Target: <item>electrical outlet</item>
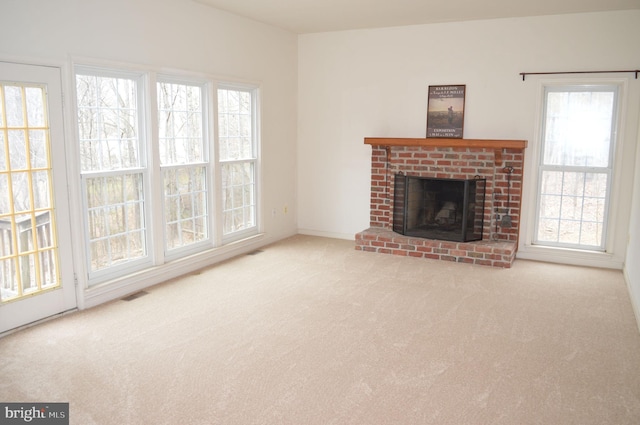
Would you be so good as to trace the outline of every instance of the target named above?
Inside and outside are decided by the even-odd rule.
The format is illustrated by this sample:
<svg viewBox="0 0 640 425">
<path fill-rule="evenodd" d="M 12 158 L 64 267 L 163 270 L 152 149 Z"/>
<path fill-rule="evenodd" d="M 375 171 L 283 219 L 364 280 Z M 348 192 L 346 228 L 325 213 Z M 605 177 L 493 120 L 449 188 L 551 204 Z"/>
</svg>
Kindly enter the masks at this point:
<svg viewBox="0 0 640 425">
<path fill-rule="evenodd" d="M 277 212 L 275 207 L 274 209 L 273 207 L 272 212 L 272 216 L 275 217 Z"/>
<path fill-rule="evenodd" d="M 283 213 L 286 214 L 288 213 L 288 206 L 285 204 L 283 208 Z"/>
</svg>

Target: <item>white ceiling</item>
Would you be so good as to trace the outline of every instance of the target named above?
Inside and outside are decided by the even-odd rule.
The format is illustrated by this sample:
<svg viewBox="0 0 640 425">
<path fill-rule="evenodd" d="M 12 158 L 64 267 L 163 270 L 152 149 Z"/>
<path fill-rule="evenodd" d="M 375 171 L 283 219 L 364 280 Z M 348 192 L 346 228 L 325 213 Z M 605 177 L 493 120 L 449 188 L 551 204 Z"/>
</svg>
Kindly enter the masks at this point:
<svg viewBox="0 0 640 425">
<path fill-rule="evenodd" d="M 640 9 L 640 0 L 397 0 L 192 0 L 197 2 L 294 32 L 298 34 L 344 30 L 472 20 L 606 11 Z"/>
</svg>

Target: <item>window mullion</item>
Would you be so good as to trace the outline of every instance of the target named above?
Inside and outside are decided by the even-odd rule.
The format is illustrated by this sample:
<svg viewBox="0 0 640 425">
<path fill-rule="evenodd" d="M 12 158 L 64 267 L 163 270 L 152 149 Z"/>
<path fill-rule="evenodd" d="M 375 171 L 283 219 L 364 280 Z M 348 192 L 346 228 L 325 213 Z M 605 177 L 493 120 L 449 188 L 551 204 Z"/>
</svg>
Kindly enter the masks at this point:
<svg viewBox="0 0 640 425">
<path fill-rule="evenodd" d="M 150 215 L 149 219 L 150 235 L 154 264 L 159 265 L 165 263 L 164 252 L 164 209 L 162 203 L 162 180 L 162 172 L 161 168 L 157 141 L 159 137 L 158 129 L 157 90 L 156 92 L 157 80 L 157 75 L 154 73 L 149 73 L 147 80 L 148 87 L 147 94 L 147 118 L 149 133 L 147 140 L 148 152 L 148 162 L 150 195 L 149 204 Z"/>
<path fill-rule="evenodd" d="M 219 85 L 216 81 L 209 88 L 207 92 L 207 97 L 211 106 L 208 116 L 211 118 L 208 128 L 210 132 L 209 143 L 209 159 L 212 166 L 208 181 L 213 192 L 208 205 L 211 212 L 210 229 L 215 246 L 220 246 L 223 242 L 223 232 L 222 195 L 223 190 L 222 185 L 222 174 L 220 157 L 219 128 L 219 113 L 220 107 L 217 94 L 219 89 Z"/>
</svg>

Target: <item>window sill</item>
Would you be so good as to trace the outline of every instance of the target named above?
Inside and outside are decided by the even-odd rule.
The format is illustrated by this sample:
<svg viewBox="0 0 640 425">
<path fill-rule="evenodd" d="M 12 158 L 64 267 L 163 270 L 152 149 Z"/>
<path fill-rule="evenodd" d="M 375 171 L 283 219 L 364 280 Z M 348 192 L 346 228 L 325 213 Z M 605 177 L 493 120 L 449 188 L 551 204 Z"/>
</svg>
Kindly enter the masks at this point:
<svg viewBox="0 0 640 425">
<path fill-rule="evenodd" d="M 624 258 L 612 253 L 595 251 L 590 251 L 574 249 L 554 247 L 548 247 L 528 244 L 520 247 L 515 258 L 529 260 L 573 265 L 589 267 L 608 268 L 622 270 L 624 265 Z"/>
</svg>

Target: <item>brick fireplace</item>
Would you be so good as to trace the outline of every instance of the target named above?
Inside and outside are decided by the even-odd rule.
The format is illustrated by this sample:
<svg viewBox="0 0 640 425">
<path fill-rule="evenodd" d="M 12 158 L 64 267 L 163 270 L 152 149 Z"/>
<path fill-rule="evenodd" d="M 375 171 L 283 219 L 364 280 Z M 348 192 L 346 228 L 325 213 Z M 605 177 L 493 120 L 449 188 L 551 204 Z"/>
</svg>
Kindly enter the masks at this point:
<svg viewBox="0 0 640 425">
<path fill-rule="evenodd" d="M 509 268 L 514 261 L 518 243 L 524 158 L 524 150 L 528 142 L 521 140 L 494 140 L 429 138 L 425 139 L 395 138 L 365 138 L 365 144 L 372 145 L 371 170 L 370 227 L 356 235 L 356 249 L 366 251 Z M 483 240 L 471 242 L 456 242 L 407 236 L 393 232 L 394 176 L 399 173 L 411 176 L 434 178 L 469 179 L 479 178 L 486 179 Z"/>
</svg>

